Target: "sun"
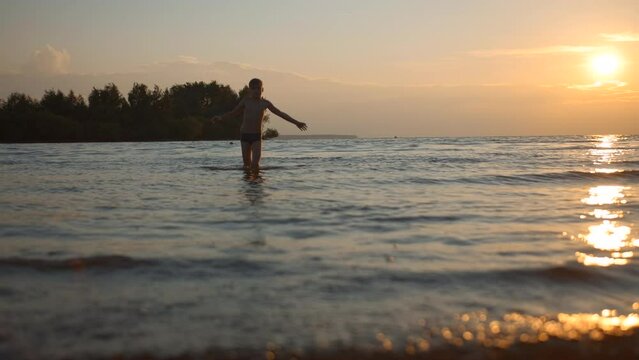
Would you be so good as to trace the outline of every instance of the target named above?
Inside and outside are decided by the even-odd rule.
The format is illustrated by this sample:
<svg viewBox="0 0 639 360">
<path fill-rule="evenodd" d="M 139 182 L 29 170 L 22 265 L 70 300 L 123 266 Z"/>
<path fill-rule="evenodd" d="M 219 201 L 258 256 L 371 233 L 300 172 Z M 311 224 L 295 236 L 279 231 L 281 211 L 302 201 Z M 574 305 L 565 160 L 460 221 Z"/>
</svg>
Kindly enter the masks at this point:
<svg viewBox="0 0 639 360">
<path fill-rule="evenodd" d="M 618 55 L 612 54 L 602 54 L 595 57 L 591 59 L 591 67 L 593 71 L 596 75 L 603 76 L 609 76 L 615 74 L 619 69 L 621 65 L 621 60 Z"/>
</svg>

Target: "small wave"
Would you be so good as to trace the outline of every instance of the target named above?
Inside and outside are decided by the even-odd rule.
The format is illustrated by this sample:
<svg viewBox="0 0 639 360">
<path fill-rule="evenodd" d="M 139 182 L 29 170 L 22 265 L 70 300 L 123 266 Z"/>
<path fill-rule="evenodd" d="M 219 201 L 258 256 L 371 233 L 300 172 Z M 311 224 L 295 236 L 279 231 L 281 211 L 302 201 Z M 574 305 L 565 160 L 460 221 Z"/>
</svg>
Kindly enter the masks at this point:
<svg viewBox="0 0 639 360">
<path fill-rule="evenodd" d="M 260 171 L 279 170 L 287 170 L 294 169 L 305 166 L 305 164 L 295 164 L 297 165 L 281 166 L 266 166 L 258 168 Z M 245 171 L 246 169 L 240 166 L 229 167 L 207 166 L 202 166 L 202 168 L 213 171 Z"/>
<path fill-rule="evenodd" d="M 407 183 L 426 184 L 433 184 L 431 185 L 439 184 L 443 184 L 449 182 L 459 182 L 458 180 L 454 180 L 452 181 L 443 179 L 439 179 L 429 178 L 420 177 L 418 178 L 412 178 L 408 179 Z"/>
<path fill-rule="evenodd" d="M 450 222 L 459 221 L 463 219 L 462 217 L 449 215 L 447 216 L 423 215 L 425 216 L 398 216 L 380 217 L 376 217 L 370 218 L 371 221 L 378 222 L 397 222 L 401 223 L 410 222 Z"/>
<path fill-rule="evenodd" d="M 481 271 L 453 271 L 439 272 L 427 271 L 423 272 L 417 271 L 400 271 L 396 270 L 390 271 L 385 270 L 368 273 L 350 274 L 336 274 L 328 277 L 336 280 L 345 281 L 355 286 L 386 282 L 390 284 L 408 284 L 412 286 L 433 287 L 431 286 L 458 284 L 465 286 L 469 284 L 492 284 L 496 283 L 518 286 L 522 283 L 537 283 L 546 286 L 553 283 L 580 283 L 601 284 L 609 283 L 613 279 L 620 279 L 626 276 L 635 274 L 634 270 L 627 268 L 619 268 L 614 272 L 603 272 L 596 268 L 585 267 L 575 263 L 569 262 L 561 265 L 529 268 L 518 268 Z"/>
<path fill-rule="evenodd" d="M 561 173 L 550 173 L 540 174 L 524 175 L 529 177 L 543 179 L 570 179 L 568 180 L 577 179 L 627 179 L 635 178 L 639 177 L 639 170 L 623 170 L 618 172 L 606 173 L 591 172 L 581 171 L 569 171 Z"/>
<path fill-rule="evenodd" d="M 564 146 L 547 148 L 544 150 L 549 151 L 553 151 L 572 150 L 586 150 L 591 149 L 594 147 L 591 145 L 573 145 L 571 146 Z"/>
<path fill-rule="evenodd" d="M 250 261 L 231 256 L 227 257 L 207 259 L 166 259 L 162 258 L 152 259 L 143 259 L 120 255 L 100 255 L 98 256 L 80 257 L 61 259 L 33 258 L 22 258 L 18 257 L 0 258 L 0 269 L 28 269 L 42 271 L 78 271 L 95 269 L 118 270 L 137 268 L 144 268 L 151 271 L 164 273 L 169 272 L 173 275 L 197 276 L 202 275 L 207 276 L 216 271 L 227 271 L 237 274 L 257 274 L 272 275 L 272 271 L 282 271 L 273 267 L 271 263 L 262 261 Z"/>
<path fill-rule="evenodd" d="M 582 266 L 576 266 L 572 263 L 547 267 L 521 268 L 482 272 L 458 273 L 461 278 L 471 278 L 480 280 L 497 280 L 517 282 L 538 280 L 545 284 L 552 282 L 584 282 L 586 281 L 595 283 L 600 280 L 604 280 L 609 279 L 609 274 L 605 274 L 594 269 Z"/>
<path fill-rule="evenodd" d="M 598 172 L 591 172 L 573 171 L 567 172 L 575 176 L 587 177 L 590 178 L 617 178 L 615 177 L 624 178 L 630 178 L 639 177 L 639 170 L 619 170 L 621 171 L 610 172 L 612 173 Z"/>
<path fill-rule="evenodd" d="M 244 168 L 239 166 L 233 167 L 227 167 L 209 166 L 202 166 L 203 169 L 205 169 L 213 171 L 241 171 L 245 170 Z"/>
<path fill-rule="evenodd" d="M 51 259 L 19 258 L 15 257 L 9 258 L 4 258 L 0 259 L 0 268 L 12 267 L 17 268 L 26 268 L 44 271 L 51 270 L 77 270 L 89 268 L 128 268 L 150 264 L 151 260 L 135 259 L 127 256 L 117 255 L 105 255 L 103 256 L 97 256 L 62 259 Z"/>
<path fill-rule="evenodd" d="M 561 266 L 557 266 L 546 268 L 522 269 L 501 271 L 498 276 L 502 277 L 509 277 L 514 275 L 516 277 L 529 277 L 540 278 L 545 280 L 566 281 L 582 281 L 591 280 L 598 276 L 604 276 L 589 268 L 580 266 L 559 265 Z"/>
<path fill-rule="evenodd" d="M 639 160 L 623 160 L 621 161 L 614 161 L 611 163 L 616 164 L 633 165 L 639 165 Z"/>
<path fill-rule="evenodd" d="M 618 172 L 608 173 L 600 173 L 580 171 L 552 172 L 547 173 L 510 175 L 487 175 L 472 177 L 466 177 L 450 179 L 440 178 L 426 178 L 422 177 L 416 178 L 411 178 L 407 180 L 408 183 L 425 184 L 443 184 L 452 183 L 475 184 L 489 185 L 493 184 L 500 185 L 514 185 L 530 183 L 558 182 L 563 181 L 596 180 L 633 180 L 639 178 L 639 170 L 623 170 Z"/>
<path fill-rule="evenodd" d="M 342 156 L 300 156 L 298 157 L 280 157 L 280 159 L 290 160 L 297 161 L 310 161 L 308 160 L 317 161 L 328 161 L 341 160 L 346 158 Z"/>
<path fill-rule="evenodd" d="M 549 173 L 532 174 L 510 175 L 492 175 L 470 178 L 463 178 L 455 180 L 456 182 L 489 184 L 493 183 L 500 184 L 541 183 L 546 182 L 573 180 L 595 180 L 599 179 L 603 180 L 616 179 L 620 180 L 629 179 L 634 179 L 639 178 L 639 170 L 626 170 L 612 173 L 601 173 L 578 171 L 572 171 Z"/>
<path fill-rule="evenodd" d="M 490 160 L 486 159 L 478 158 L 454 157 L 448 157 L 438 158 L 434 157 L 436 158 L 431 158 L 427 160 L 428 162 L 436 164 L 440 164 L 441 163 L 446 164 L 453 163 L 457 164 L 474 163 L 486 162 Z"/>
</svg>

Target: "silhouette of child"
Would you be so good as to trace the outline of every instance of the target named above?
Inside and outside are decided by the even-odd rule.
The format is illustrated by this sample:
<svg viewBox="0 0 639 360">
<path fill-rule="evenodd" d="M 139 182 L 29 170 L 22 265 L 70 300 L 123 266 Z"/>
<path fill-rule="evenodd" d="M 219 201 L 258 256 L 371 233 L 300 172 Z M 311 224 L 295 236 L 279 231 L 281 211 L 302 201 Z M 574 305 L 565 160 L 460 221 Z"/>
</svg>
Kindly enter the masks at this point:
<svg viewBox="0 0 639 360">
<path fill-rule="evenodd" d="M 263 82 L 259 79 L 255 78 L 250 80 L 248 96 L 244 97 L 234 109 L 227 113 L 220 116 L 216 116 L 212 118 L 213 123 L 232 117 L 238 116 L 243 111 L 243 120 L 240 128 L 242 156 L 245 169 L 255 170 L 259 169 L 259 164 L 261 156 L 261 146 L 262 126 L 265 110 L 268 109 L 274 114 L 296 125 L 299 129 L 303 131 L 307 130 L 307 124 L 296 120 L 287 114 L 281 111 L 270 102 L 262 97 L 263 87 Z"/>
</svg>

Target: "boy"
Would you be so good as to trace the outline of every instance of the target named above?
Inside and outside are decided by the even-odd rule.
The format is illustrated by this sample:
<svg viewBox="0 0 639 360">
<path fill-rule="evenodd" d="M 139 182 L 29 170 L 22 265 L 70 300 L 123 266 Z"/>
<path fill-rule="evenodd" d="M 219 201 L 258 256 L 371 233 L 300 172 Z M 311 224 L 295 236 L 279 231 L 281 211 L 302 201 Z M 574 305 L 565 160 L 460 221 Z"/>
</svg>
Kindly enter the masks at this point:
<svg viewBox="0 0 639 360">
<path fill-rule="evenodd" d="M 240 130 L 241 136 L 241 145 L 244 168 L 252 170 L 258 170 L 261 156 L 261 144 L 262 126 L 265 110 L 268 109 L 274 114 L 296 125 L 299 129 L 303 131 L 307 130 L 307 125 L 294 119 L 294 118 L 276 108 L 272 103 L 261 96 L 263 91 L 263 82 L 259 79 L 255 78 L 249 81 L 249 95 L 241 99 L 240 103 L 231 111 L 220 116 L 216 116 L 212 118 L 213 123 L 238 115 L 243 111 L 243 118 Z"/>
</svg>

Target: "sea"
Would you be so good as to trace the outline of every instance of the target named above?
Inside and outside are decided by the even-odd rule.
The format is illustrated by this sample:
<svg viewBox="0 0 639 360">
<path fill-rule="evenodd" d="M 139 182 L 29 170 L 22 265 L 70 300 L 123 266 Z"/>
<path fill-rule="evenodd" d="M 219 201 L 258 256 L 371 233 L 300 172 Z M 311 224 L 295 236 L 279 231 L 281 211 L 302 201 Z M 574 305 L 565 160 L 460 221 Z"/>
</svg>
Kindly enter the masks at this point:
<svg viewBox="0 0 639 360">
<path fill-rule="evenodd" d="M 443 358 L 551 358 L 563 353 L 568 358 L 639 358 L 639 230 L 639 135 L 592 135 L 533 137 L 452 137 L 265 140 L 260 172 L 243 171 L 239 141 L 0 144 L 0 359 L 97 359 L 214 358 L 218 359 Z"/>
</svg>

